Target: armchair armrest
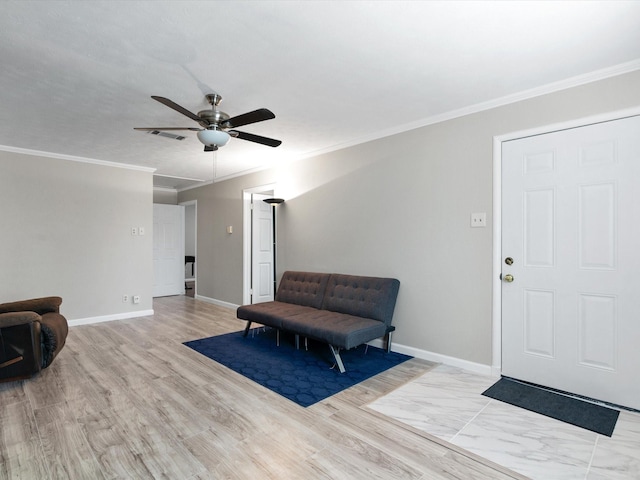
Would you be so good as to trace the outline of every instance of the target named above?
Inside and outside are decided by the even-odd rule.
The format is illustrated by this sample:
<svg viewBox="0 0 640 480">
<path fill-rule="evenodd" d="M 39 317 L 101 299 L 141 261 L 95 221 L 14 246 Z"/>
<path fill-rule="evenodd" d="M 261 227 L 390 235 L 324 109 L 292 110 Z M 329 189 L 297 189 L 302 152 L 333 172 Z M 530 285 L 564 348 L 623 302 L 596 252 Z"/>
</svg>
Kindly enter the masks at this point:
<svg viewBox="0 0 640 480">
<path fill-rule="evenodd" d="M 55 313 L 59 313 L 59 308 L 62 302 L 62 297 L 52 296 L 50 297 L 45 297 L 0 304 L 0 314 L 10 312 L 23 312 L 28 311 L 35 312 L 40 315 L 51 312 Z"/>
<path fill-rule="evenodd" d="M 42 367 L 42 351 L 40 339 L 41 328 L 40 315 L 34 312 L 11 312 L 0 314 L 0 382 L 22 379 L 40 371 Z"/>
<path fill-rule="evenodd" d="M 20 311 L 14 312 L 0 313 L 0 328 L 10 327 L 25 324 L 32 323 L 36 321 L 40 321 L 41 317 L 36 313 L 32 311 Z"/>
</svg>

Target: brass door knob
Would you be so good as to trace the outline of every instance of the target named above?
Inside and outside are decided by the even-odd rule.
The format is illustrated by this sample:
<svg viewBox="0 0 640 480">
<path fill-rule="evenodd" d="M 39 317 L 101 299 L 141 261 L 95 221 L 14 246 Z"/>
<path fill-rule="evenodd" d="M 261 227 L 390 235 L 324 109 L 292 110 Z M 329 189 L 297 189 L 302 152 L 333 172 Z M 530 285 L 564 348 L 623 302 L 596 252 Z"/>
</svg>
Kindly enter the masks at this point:
<svg viewBox="0 0 640 480">
<path fill-rule="evenodd" d="M 513 275 L 509 274 L 508 274 L 504 276 L 504 281 L 510 283 L 514 281 L 514 279 Z"/>
</svg>

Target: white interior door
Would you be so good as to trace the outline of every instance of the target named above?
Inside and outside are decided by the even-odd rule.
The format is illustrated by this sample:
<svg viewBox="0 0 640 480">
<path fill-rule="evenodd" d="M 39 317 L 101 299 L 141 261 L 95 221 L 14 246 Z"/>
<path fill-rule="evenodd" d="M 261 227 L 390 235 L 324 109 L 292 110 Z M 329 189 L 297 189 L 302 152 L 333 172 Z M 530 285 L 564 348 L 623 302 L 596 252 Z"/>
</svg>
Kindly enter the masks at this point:
<svg viewBox="0 0 640 480">
<path fill-rule="evenodd" d="M 176 205 L 153 204 L 153 252 L 154 274 L 153 297 L 185 294 L 184 258 L 184 207 Z"/>
<path fill-rule="evenodd" d="M 640 409 L 640 385 L 637 372 L 640 356 L 640 118 L 636 116 L 502 143 L 502 375 L 634 408 Z"/>
<path fill-rule="evenodd" d="M 273 226 L 272 207 L 262 200 L 272 197 L 267 195 L 257 194 L 252 194 L 252 200 L 253 204 L 252 211 L 252 261 L 251 284 L 251 303 L 258 303 L 270 301 L 274 300 L 274 268 L 273 261 L 274 257 L 273 252 Z"/>
</svg>

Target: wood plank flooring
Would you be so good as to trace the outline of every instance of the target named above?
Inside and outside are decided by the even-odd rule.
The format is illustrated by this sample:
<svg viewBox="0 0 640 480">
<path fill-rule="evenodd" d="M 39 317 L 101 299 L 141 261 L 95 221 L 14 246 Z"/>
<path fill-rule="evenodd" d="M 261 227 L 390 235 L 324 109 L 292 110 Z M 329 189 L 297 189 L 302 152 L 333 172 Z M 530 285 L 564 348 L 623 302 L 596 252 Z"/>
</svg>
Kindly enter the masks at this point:
<svg viewBox="0 0 640 480">
<path fill-rule="evenodd" d="M 366 408 L 366 404 L 429 370 L 434 365 L 421 360 L 412 360 L 306 409 L 302 408 L 182 345 L 184 341 L 241 330 L 245 325 L 235 318 L 235 311 L 182 296 L 155 299 L 153 316 L 70 328 L 66 346 L 50 367 L 31 380 L 0 384 L 0 479 L 225 479 L 353 479 L 496 480 L 525 478 L 443 441 Z"/>
</svg>

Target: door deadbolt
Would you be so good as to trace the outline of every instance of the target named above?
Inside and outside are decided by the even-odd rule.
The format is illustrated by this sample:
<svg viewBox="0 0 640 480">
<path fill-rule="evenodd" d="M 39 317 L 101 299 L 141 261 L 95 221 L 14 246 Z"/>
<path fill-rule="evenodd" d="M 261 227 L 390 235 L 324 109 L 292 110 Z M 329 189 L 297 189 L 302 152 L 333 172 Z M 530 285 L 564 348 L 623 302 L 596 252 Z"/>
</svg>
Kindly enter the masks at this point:
<svg viewBox="0 0 640 480">
<path fill-rule="evenodd" d="M 514 276 L 510 274 L 508 274 L 504 276 L 504 281 L 508 283 L 510 283 L 514 281 Z"/>
<path fill-rule="evenodd" d="M 506 257 L 505 260 L 505 264 L 510 265 L 512 265 L 514 262 L 512 257 Z"/>
</svg>

